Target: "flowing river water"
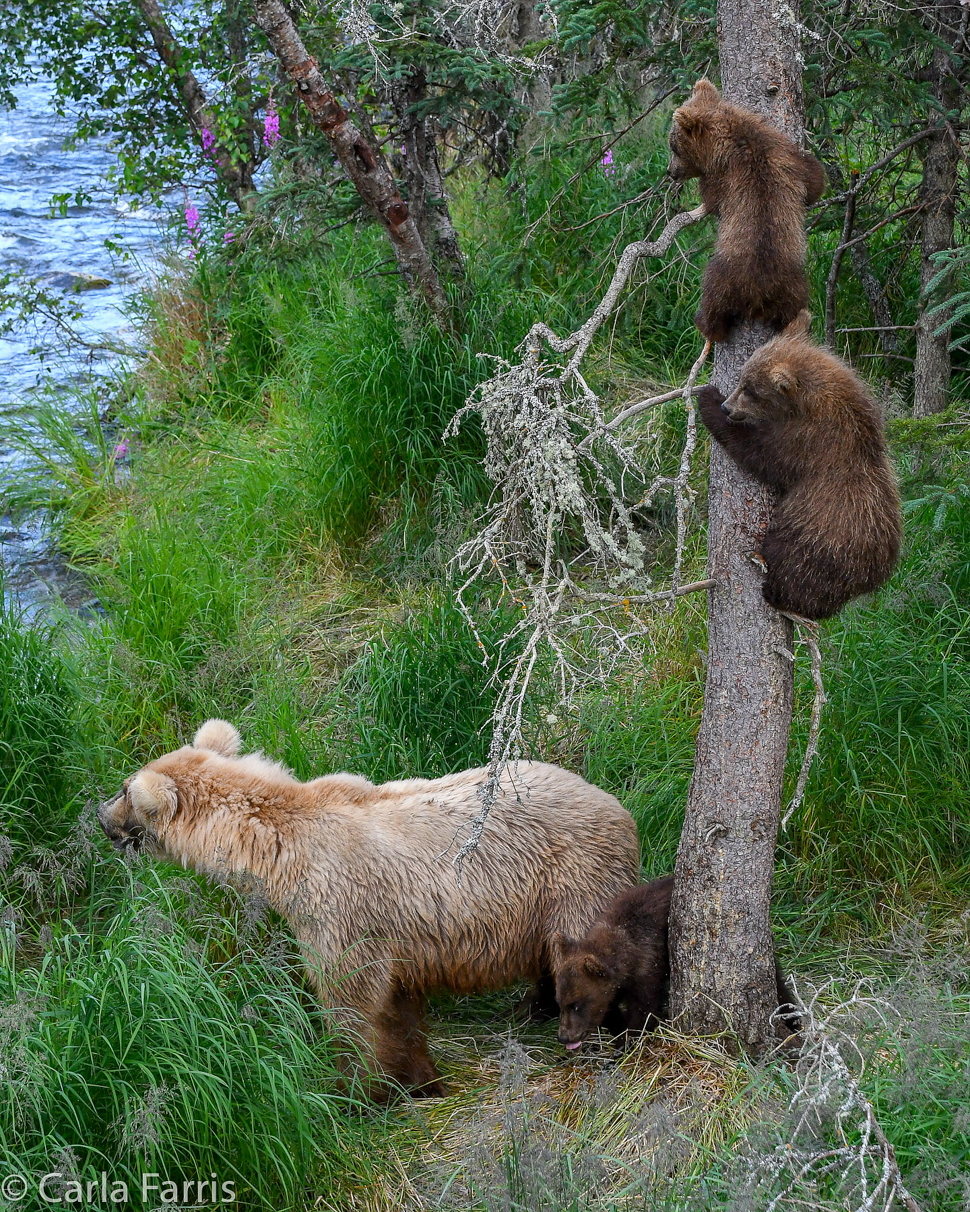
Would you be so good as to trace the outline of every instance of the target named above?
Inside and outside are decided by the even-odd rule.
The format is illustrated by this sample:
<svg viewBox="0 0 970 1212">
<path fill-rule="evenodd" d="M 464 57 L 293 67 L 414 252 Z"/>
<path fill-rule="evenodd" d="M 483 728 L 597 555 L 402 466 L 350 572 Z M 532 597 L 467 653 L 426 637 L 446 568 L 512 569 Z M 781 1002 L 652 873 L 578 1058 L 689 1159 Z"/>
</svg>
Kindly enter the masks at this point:
<svg viewBox="0 0 970 1212">
<path fill-rule="evenodd" d="M 151 272 L 162 232 L 163 212 L 149 206 L 130 207 L 114 198 L 106 179 L 115 157 L 104 144 L 88 143 L 72 149 L 65 146 L 73 124 L 54 113 L 49 85 L 39 82 L 19 89 L 17 108 L 0 112 L 0 274 L 16 270 L 34 278 L 50 275 L 50 284 L 69 283 L 75 274 L 108 281 L 111 285 L 77 294 L 85 315 L 74 326 L 82 338 L 94 345 L 104 338 L 129 345 L 137 338 L 124 313 L 126 301 Z M 4 590 L 31 618 L 56 596 L 77 608 L 92 596 L 81 578 L 72 577 L 46 541 L 43 514 L 29 518 L 0 517 L 0 559 L 4 567 Z M 54 387 L 69 407 L 79 385 L 94 376 L 108 376 L 118 371 L 118 355 L 84 350 L 43 356 L 34 351 L 39 333 L 27 329 L 0 336 L 0 411 L 7 416 L 24 407 L 38 387 Z M 0 486 L 16 476 L 22 457 L 15 450 L 0 447 Z M 76 194 L 79 189 L 91 195 L 90 203 L 68 206 L 64 215 L 49 203 L 55 194 Z M 106 238 L 123 245 L 130 255 L 113 257 L 105 247 Z"/>
</svg>

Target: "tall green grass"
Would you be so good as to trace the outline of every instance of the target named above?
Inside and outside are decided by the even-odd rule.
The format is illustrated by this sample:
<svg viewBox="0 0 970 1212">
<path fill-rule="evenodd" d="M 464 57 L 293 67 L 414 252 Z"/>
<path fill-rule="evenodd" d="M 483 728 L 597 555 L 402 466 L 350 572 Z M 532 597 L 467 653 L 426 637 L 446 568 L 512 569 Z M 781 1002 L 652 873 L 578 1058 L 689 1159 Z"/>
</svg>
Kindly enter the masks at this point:
<svg viewBox="0 0 970 1212">
<path fill-rule="evenodd" d="M 0 839 L 1 868 L 15 858 L 20 847 L 50 841 L 58 836 L 77 811 L 78 782 L 85 768 L 86 753 L 81 733 L 83 684 L 57 625 L 42 622 L 28 627 L 8 604 L 0 607 Z"/>
<path fill-rule="evenodd" d="M 98 1179 L 102 1171 L 129 1184 L 133 1206 L 141 1206 L 141 1175 L 150 1171 L 180 1183 L 214 1175 L 234 1183 L 240 1207 L 286 1210 L 304 1207 L 320 1184 L 331 1185 L 356 1137 L 353 1098 L 337 1093 L 338 1056 L 321 1013 L 306 1010 L 295 985 L 296 965 L 256 946 L 241 909 L 227 919 L 208 910 L 190 880 L 180 890 L 150 870 L 128 879 L 120 911 L 93 934 L 68 921 L 48 936 L 42 956 L 33 964 L 17 962 L 9 937 L 0 955 L 0 1053 L 7 1094 L 0 1108 L 0 1159 L 8 1172 L 39 1176 L 55 1169 L 82 1180 Z"/>
<path fill-rule="evenodd" d="M 452 602 L 433 598 L 423 609 L 418 609 L 396 626 L 383 628 L 345 676 L 333 702 L 332 739 L 355 769 L 378 781 L 412 777 L 438 777 L 456 770 L 486 763 L 491 736 L 490 723 L 496 695 L 476 639 L 457 607 Z M 484 613 L 478 631 L 487 647 L 509 625 L 502 612 Z"/>
<path fill-rule="evenodd" d="M 68 1156 L 82 1173 L 159 1171 L 233 1178 L 252 1208 L 298 1209 L 366 1178 L 370 1158 L 355 1105 L 338 1092 L 338 1058 L 324 1021 L 294 982 L 290 954 L 248 924 L 248 910 L 165 869 L 128 872 L 79 808 L 88 795 L 111 792 L 140 763 L 185 741 L 207 715 L 224 715 L 303 779 L 342 766 L 378 779 L 439 775 L 485 761 L 495 692 L 473 636 L 453 603 L 446 561 L 488 498 L 475 428 L 446 445 L 440 433 L 465 399 L 540 318 L 564 332 L 584 318 L 612 271 L 617 249 L 659 217 L 659 200 L 585 224 L 660 177 L 666 154 L 654 135 L 617 148 L 614 178 L 597 166 L 573 180 L 586 152 L 539 151 L 504 188 L 464 182 L 455 207 L 471 257 L 457 340 L 430 327 L 394 276 L 378 276 L 385 251 L 377 231 L 347 232 L 294 248 L 260 237 L 192 278 L 176 278 L 151 304 L 152 356 L 141 387 L 115 408 L 117 432 L 131 437 L 131 454 L 119 460 L 90 400 L 82 418 L 43 408 L 30 417 L 29 466 L 7 503 L 49 503 L 66 550 L 90 576 L 106 620 L 24 630 L 10 614 L 0 615 L 0 835 L 11 840 L 0 888 L 6 933 L 0 982 L 0 1056 L 15 1094 L 0 1110 L 0 1160 L 29 1171 Z M 908 558 L 888 588 L 822 628 L 828 708 L 806 799 L 781 842 L 778 915 L 808 963 L 823 938 L 879 930 L 885 910 L 966 899 L 970 821 L 970 498 L 965 451 L 941 459 L 914 454 L 904 433 L 896 451 L 909 471 Z M 656 875 L 673 866 L 702 704 L 706 634 L 698 599 L 657 622 L 641 668 L 623 670 L 553 725 L 547 712 L 529 714 L 530 756 L 561 762 L 617 794 L 639 821 L 645 870 Z M 683 375 L 698 347 L 691 321 L 700 282 L 698 258 L 648 266 L 590 364 L 591 379 L 610 401 Z M 810 685 L 801 660 L 789 789 L 805 743 Z M 475 609 L 489 647 L 510 623 L 483 598 Z M 665 420 L 665 459 L 684 423 L 674 408 Z M 661 509 L 651 518 L 661 561 L 669 546 Z M 842 314 L 865 323 L 862 299 L 847 291 Z M 540 668 L 534 703 L 557 701 Z M 947 1120 L 940 1148 L 960 1140 Z"/>
</svg>

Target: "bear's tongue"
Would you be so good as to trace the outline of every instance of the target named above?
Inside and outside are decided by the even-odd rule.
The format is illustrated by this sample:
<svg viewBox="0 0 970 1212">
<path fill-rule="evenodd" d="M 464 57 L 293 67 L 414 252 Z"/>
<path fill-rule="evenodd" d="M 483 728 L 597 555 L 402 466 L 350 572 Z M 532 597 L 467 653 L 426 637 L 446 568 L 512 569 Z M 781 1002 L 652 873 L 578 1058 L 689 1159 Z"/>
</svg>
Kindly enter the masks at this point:
<svg viewBox="0 0 970 1212">
<path fill-rule="evenodd" d="M 577 1049 L 581 1047 L 581 1041 L 579 1042 L 565 1044 L 566 1050 L 573 1050 Z"/>
</svg>

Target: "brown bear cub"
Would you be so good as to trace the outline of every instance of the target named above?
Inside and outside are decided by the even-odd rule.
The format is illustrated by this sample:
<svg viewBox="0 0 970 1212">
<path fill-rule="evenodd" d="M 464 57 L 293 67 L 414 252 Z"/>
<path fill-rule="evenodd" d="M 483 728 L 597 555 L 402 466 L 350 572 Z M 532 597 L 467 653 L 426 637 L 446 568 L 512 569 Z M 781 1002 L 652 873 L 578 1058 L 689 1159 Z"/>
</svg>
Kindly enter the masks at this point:
<svg viewBox="0 0 970 1212">
<path fill-rule="evenodd" d="M 767 570 L 762 593 L 769 606 L 810 619 L 833 617 L 852 597 L 877 589 L 889 578 L 898 559 L 902 530 L 899 492 L 887 453 L 880 411 L 864 385 L 842 360 L 809 342 L 809 313 L 804 313 L 781 334 L 755 352 L 742 369 L 738 386 L 728 399 L 715 386 L 708 385 L 698 394 L 699 411 L 710 433 L 745 471 L 780 494 L 759 552 Z"/>
<path fill-rule="evenodd" d="M 560 1007 L 559 1041 L 572 1052 L 602 1025 L 625 1044 L 668 1016 L 669 979 L 668 922 L 674 877 L 670 875 L 616 895 L 583 939 L 556 938 L 554 963 L 557 1000 Z M 792 1007 L 793 995 L 776 961 L 778 1007 Z M 781 1016 L 788 1033 L 797 1033 L 801 1027 L 799 1016 L 792 1011 Z"/>
<path fill-rule="evenodd" d="M 699 176 L 700 195 L 708 211 L 719 218 L 716 248 L 704 271 L 702 304 L 694 320 L 701 333 L 714 343 L 726 340 L 733 327 L 744 320 L 760 321 L 780 331 L 807 305 L 805 207 L 819 199 L 827 183 L 822 165 L 764 119 L 745 108 L 723 102 L 717 89 L 706 79 L 699 80 L 687 102 L 674 112 L 669 141 L 671 152 L 669 174 L 676 181 Z"/>
</svg>

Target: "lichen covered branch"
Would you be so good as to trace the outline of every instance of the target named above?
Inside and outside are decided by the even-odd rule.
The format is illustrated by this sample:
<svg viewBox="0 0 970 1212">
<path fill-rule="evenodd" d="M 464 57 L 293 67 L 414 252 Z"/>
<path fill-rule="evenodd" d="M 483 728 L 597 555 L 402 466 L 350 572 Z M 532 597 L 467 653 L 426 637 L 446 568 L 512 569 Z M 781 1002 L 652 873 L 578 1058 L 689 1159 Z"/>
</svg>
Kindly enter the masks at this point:
<svg viewBox="0 0 970 1212">
<path fill-rule="evenodd" d="M 850 995 L 826 1004 L 834 992 L 834 983 L 828 980 L 807 999 L 795 998 L 803 1023 L 801 1052 L 796 1067 L 796 1087 L 787 1106 L 785 1139 L 769 1153 L 753 1159 L 743 1193 L 746 1198 L 771 1196 L 764 1205 L 765 1212 L 779 1212 L 817 1205 L 822 1189 L 833 1200 L 832 1204 L 851 1212 L 890 1212 L 898 1200 L 909 1212 L 921 1212 L 907 1189 L 892 1146 L 884 1132 L 852 1066 L 864 1071 L 864 1060 L 855 1038 L 860 1025 L 870 1021 L 883 1026 L 897 1012 L 886 1002 L 866 991 L 865 982 L 858 984 Z"/>
<path fill-rule="evenodd" d="M 642 257 L 663 255 L 686 226 L 704 217 L 703 207 L 672 218 L 657 241 L 632 243 L 624 251 L 604 297 L 581 327 L 562 338 L 543 323 L 534 324 L 522 343 L 518 363 L 499 361 L 498 372 L 479 386 L 444 434 L 451 437 L 469 414 L 478 414 L 486 436 L 485 470 L 496 487 L 479 532 L 458 550 L 452 564 L 459 575 L 458 604 L 474 631 L 472 592 L 489 581 L 500 586 L 500 600 L 521 610 L 521 617 L 491 653 L 475 630 L 483 660 L 499 690 L 493 717 L 488 779 L 482 789 L 482 813 L 455 856 L 457 868 L 477 844 L 503 769 L 522 754 L 528 690 L 537 669 L 550 670 L 560 708 L 570 711 L 579 688 L 606 680 L 620 659 L 631 656 L 646 629 L 630 608 L 631 604 L 673 606 L 677 597 L 701 585 L 680 586 L 693 492 L 689 482 L 697 436 L 694 396 L 697 378 L 711 348 L 705 344 L 684 385 L 628 407 L 610 421 L 583 372 L 583 362 L 598 331 L 616 309 L 634 267 Z M 648 477 L 617 430 L 623 422 L 660 403 L 680 398 L 686 411 L 687 433 L 675 473 Z M 672 492 L 677 516 L 677 541 L 669 587 L 654 588 L 643 520 L 659 493 Z M 549 350 L 568 360 L 549 358 Z"/>
</svg>

